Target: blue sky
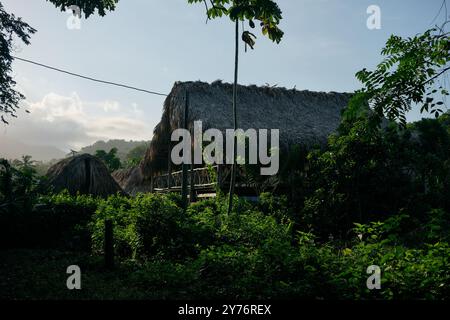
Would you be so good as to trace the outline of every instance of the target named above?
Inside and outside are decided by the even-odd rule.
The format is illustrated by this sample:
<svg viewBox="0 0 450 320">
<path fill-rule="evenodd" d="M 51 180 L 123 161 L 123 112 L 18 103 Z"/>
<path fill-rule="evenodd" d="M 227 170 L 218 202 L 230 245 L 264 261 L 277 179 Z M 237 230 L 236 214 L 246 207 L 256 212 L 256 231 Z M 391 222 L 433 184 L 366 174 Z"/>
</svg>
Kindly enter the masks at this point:
<svg viewBox="0 0 450 320">
<path fill-rule="evenodd" d="M 227 19 L 205 22 L 204 6 L 200 5 L 189 5 L 186 0 L 121 0 L 116 10 L 103 18 L 94 16 L 82 21 L 80 30 L 69 30 L 66 25 L 69 14 L 58 10 L 51 4 L 43 0 L 2 0 L 6 10 L 20 16 L 38 31 L 32 38 L 30 47 L 18 43 L 16 55 L 82 74 L 153 90 L 168 93 L 175 81 L 196 80 L 211 82 L 218 79 L 229 82 L 233 79 L 233 26 Z M 353 74 L 364 67 L 371 68 L 380 61 L 379 52 L 390 34 L 410 36 L 429 28 L 441 5 L 442 0 L 278 0 L 284 16 L 281 26 L 286 35 L 278 46 L 259 34 L 255 50 L 241 54 L 239 83 L 244 84 L 276 84 L 290 88 L 324 91 L 352 91 L 360 87 Z M 21 113 L 9 126 L 0 128 L 0 137 L 15 139 L 24 143 L 52 145 L 61 149 L 77 148 L 100 139 L 121 138 L 137 140 L 151 140 L 152 130 L 160 119 L 164 98 L 119 88 L 107 86 L 75 78 L 16 61 L 14 65 L 14 74 L 19 88 L 27 97 L 23 104 L 32 114 Z M 381 9 L 382 30 L 370 30 L 365 26 L 368 16 L 366 12 L 368 5 L 378 5 Z M 417 120 L 420 116 L 417 111 L 410 113 L 409 120 Z"/>
</svg>

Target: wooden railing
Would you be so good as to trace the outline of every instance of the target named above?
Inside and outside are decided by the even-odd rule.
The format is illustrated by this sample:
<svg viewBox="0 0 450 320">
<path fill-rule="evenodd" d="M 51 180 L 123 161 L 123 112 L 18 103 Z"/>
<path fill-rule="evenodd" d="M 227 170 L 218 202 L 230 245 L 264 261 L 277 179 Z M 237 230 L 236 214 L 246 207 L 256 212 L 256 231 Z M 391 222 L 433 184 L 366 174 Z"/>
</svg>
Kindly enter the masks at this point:
<svg viewBox="0 0 450 320">
<path fill-rule="evenodd" d="M 206 167 L 190 169 L 188 171 L 188 183 L 189 187 L 193 184 L 195 190 L 198 191 L 205 189 L 214 190 L 217 185 L 221 187 L 231 172 L 223 166 L 215 165 L 210 168 Z M 163 192 L 181 190 L 182 186 L 182 177 L 183 171 L 175 171 L 177 172 L 167 173 L 153 177 L 153 190 L 156 192 Z M 211 169 L 216 174 L 211 174 Z"/>
</svg>

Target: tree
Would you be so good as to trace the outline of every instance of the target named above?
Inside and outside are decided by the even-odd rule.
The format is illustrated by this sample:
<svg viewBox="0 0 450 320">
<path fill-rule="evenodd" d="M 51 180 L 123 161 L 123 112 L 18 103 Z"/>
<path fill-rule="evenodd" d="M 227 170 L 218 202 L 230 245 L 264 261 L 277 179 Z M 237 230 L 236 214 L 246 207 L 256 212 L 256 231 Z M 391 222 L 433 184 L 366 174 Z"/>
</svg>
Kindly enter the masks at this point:
<svg viewBox="0 0 450 320">
<path fill-rule="evenodd" d="M 446 121 L 448 115 L 443 115 L 436 119 L 423 119 L 404 128 L 394 122 L 383 128 L 370 129 L 368 123 L 371 119 L 361 117 L 351 125 L 347 124 L 339 134 L 330 137 L 326 150 L 313 151 L 309 155 L 309 168 L 307 178 L 307 195 L 301 215 L 303 226 L 313 226 L 317 234 L 325 238 L 330 234 L 344 238 L 348 236 L 347 231 L 352 227 L 354 222 L 363 223 L 382 220 L 402 212 L 410 215 L 410 223 L 425 222 L 425 213 L 435 208 L 441 208 L 449 213 L 450 205 L 448 190 L 450 183 L 450 127 Z"/>
<path fill-rule="evenodd" d="M 129 167 L 133 167 L 138 165 L 144 157 L 147 150 L 148 146 L 147 144 L 143 144 L 137 146 L 130 150 L 126 156 L 126 166 Z"/>
<path fill-rule="evenodd" d="M 16 117 L 16 112 L 19 107 L 20 100 L 25 99 L 23 95 L 15 89 L 16 82 L 13 79 L 11 74 L 12 70 L 11 65 L 14 59 L 11 52 L 14 50 L 14 37 L 18 38 L 27 45 L 30 43 L 30 36 L 37 31 L 16 16 L 5 11 L 3 6 L 0 1 L 0 112 L 13 117 Z M 8 122 L 2 114 L 0 118 L 3 123 L 8 124 Z"/>
<path fill-rule="evenodd" d="M 1 158 L 0 161 L 0 202 L 8 202 L 12 200 L 13 198 L 13 169 L 10 164 L 6 159 Z"/>
<path fill-rule="evenodd" d="M 117 156 L 117 148 L 113 148 L 108 152 L 107 152 L 103 150 L 98 150 L 96 151 L 95 156 L 104 162 L 110 172 L 112 172 L 121 168 L 122 166 L 120 159 Z"/>
<path fill-rule="evenodd" d="M 282 18 L 282 12 L 276 2 L 269 0 L 210 0 L 209 3 L 205 0 L 188 0 L 189 3 L 204 3 L 206 10 L 207 20 L 228 16 L 235 25 L 235 59 L 234 74 L 233 97 L 233 117 L 234 129 L 236 130 L 238 126 L 237 121 L 237 89 L 238 77 L 239 55 L 239 22 L 247 21 L 251 29 L 256 28 L 255 20 L 259 21 L 263 35 L 268 36 L 270 40 L 279 43 L 284 35 L 283 31 L 279 28 L 279 24 Z M 229 195 L 228 214 L 230 214 L 232 209 L 236 174 L 236 142 L 235 140 L 234 147 Z M 242 39 L 245 43 L 246 47 L 249 46 L 253 49 L 256 37 L 253 33 L 243 30 Z"/>
<path fill-rule="evenodd" d="M 52 3 L 57 7 L 61 9 L 61 11 L 65 11 L 75 6 L 79 7 L 81 11 L 87 19 L 91 15 L 97 11 L 100 16 L 105 16 L 106 11 L 113 11 L 115 8 L 119 0 L 45 0 Z"/>
<path fill-rule="evenodd" d="M 445 80 L 450 68 L 450 49 L 449 32 L 444 31 L 448 20 L 441 28 L 434 28 L 413 37 L 403 38 L 399 36 L 392 35 L 381 52 L 386 58 L 378 65 L 374 71 L 362 70 L 355 75 L 363 84 L 364 88 L 358 91 L 347 109 L 346 116 L 354 116 L 361 106 L 369 104 L 375 112 L 379 126 L 384 115 L 391 120 L 398 120 L 403 126 L 407 125 L 405 115 L 414 105 L 419 105 L 421 112 L 430 112 L 437 117 L 443 113 L 444 97 L 449 95 L 448 88 L 445 87 Z"/>
<path fill-rule="evenodd" d="M 41 179 L 36 176 L 35 161 L 31 159 L 31 156 L 22 156 L 22 160 L 15 160 L 10 162 L 5 159 L 0 159 L 0 203 L 11 205 L 12 204 L 16 205 L 20 204 L 29 208 L 33 200 L 39 191 L 42 191 Z"/>
</svg>

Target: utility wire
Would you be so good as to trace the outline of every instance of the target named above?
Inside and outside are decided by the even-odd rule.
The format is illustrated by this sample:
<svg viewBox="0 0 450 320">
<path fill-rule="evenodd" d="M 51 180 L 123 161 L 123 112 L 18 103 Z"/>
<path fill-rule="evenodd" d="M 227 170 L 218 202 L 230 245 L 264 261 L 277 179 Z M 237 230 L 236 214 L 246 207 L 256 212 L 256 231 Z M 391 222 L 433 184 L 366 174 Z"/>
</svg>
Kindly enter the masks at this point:
<svg viewBox="0 0 450 320">
<path fill-rule="evenodd" d="M 167 94 L 162 93 L 143 89 L 123 84 L 107 81 L 96 79 L 91 77 L 85 76 L 64 70 L 47 65 L 26 59 L 14 56 L 11 56 L 15 59 L 32 64 L 52 70 L 67 74 L 73 76 L 81 78 L 92 81 L 110 85 L 121 87 L 146 93 L 156 95 L 163 96 L 167 96 Z"/>
<path fill-rule="evenodd" d="M 448 1 L 444 0 L 443 1 L 439 10 L 437 14 L 434 18 L 431 23 L 431 25 L 436 21 L 441 14 L 442 11 L 445 7 L 445 16 L 444 20 L 447 20 L 448 19 L 447 14 L 447 2 Z"/>
</svg>

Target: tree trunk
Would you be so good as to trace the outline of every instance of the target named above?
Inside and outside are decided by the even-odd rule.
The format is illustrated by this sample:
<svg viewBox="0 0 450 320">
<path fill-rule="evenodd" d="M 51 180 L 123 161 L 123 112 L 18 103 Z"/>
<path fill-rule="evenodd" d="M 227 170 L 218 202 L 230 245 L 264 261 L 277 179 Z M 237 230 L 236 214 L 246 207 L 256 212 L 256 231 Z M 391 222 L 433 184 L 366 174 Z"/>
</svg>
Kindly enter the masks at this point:
<svg viewBox="0 0 450 320">
<path fill-rule="evenodd" d="M 239 19 L 236 18 L 235 27 L 235 69 L 234 74 L 233 97 L 233 110 L 234 130 L 237 131 L 237 92 L 238 74 L 239 52 Z M 235 185 L 236 173 L 236 153 L 237 149 L 236 142 L 236 137 L 234 137 L 233 140 L 234 151 L 233 152 L 231 173 L 231 177 L 229 193 L 228 215 L 232 212 L 234 189 Z"/>
</svg>

